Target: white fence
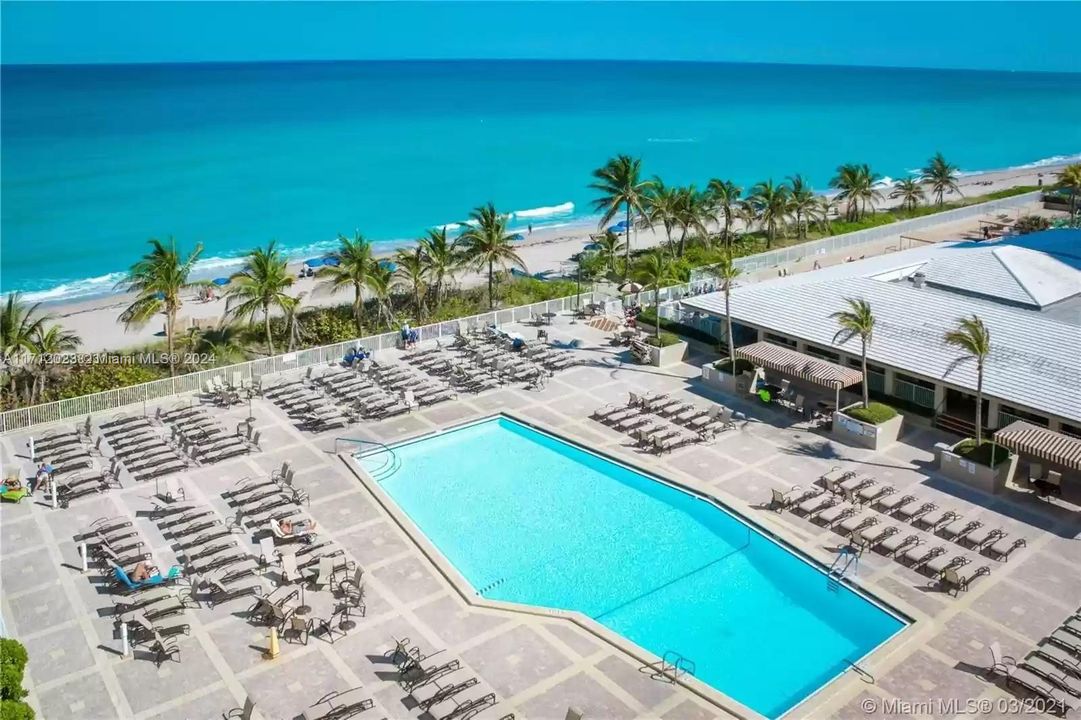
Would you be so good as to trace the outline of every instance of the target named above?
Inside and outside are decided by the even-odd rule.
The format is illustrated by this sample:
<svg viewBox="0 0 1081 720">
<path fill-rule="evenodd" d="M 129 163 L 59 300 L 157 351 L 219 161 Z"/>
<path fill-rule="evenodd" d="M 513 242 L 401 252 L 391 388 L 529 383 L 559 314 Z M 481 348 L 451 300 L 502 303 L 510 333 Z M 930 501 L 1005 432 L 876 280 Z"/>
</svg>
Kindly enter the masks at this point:
<svg viewBox="0 0 1081 720">
<path fill-rule="evenodd" d="M 1043 191 L 1035 191 L 1012 197 L 976 204 L 853 232 L 824 238 L 819 240 L 735 259 L 733 264 L 746 273 L 796 262 L 812 257 L 828 255 L 895 236 L 908 234 L 936 225 L 973 218 L 992 213 L 1016 209 L 1040 200 Z M 706 271 L 692 273 L 692 283 L 707 282 L 715 278 Z"/>
<path fill-rule="evenodd" d="M 237 372 L 245 381 L 280 372 L 341 361 L 349 349 L 363 347 L 374 351 L 396 347 L 400 337 L 397 331 L 231 365 L 209 369 L 150 382 L 0 413 L 0 432 L 4 433 L 68 419 L 81 418 L 90 414 L 111 411 L 199 391 L 207 381 L 218 375 L 230 381 Z M 421 341 L 454 336 L 460 328 L 493 324 L 499 325 L 527 320 L 536 315 L 569 311 L 593 301 L 593 293 L 584 293 L 528 305 L 503 309 L 450 321 L 417 327 Z"/>
</svg>

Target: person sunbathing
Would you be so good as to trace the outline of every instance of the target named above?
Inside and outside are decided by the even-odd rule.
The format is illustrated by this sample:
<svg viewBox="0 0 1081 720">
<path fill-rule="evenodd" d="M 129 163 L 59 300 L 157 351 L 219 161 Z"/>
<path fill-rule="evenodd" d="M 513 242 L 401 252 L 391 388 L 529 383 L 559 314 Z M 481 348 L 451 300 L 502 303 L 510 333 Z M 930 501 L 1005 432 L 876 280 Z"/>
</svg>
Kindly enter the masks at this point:
<svg viewBox="0 0 1081 720">
<path fill-rule="evenodd" d="M 296 521 L 292 521 L 288 519 L 283 519 L 278 522 L 279 528 L 284 535 L 302 535 L 314 532 L 316 525 L 314 521 L 310 522 L 301 520 Z"/>
<path fill-rule="evenodd" d="M 4 480 L 4 487 L 5 491 L 16 491 L 24 488 L 21 479 L 16 476 L 11 476 Z"/>
<path fill-rule="evenodd" d="M 139 562 L 135 567 L 129 578 L 134 582 L 143 582 L 151 578 L 152 576 L 160 574 L 158 569 L 156 566 L 143 562 Z"/>
</svg>

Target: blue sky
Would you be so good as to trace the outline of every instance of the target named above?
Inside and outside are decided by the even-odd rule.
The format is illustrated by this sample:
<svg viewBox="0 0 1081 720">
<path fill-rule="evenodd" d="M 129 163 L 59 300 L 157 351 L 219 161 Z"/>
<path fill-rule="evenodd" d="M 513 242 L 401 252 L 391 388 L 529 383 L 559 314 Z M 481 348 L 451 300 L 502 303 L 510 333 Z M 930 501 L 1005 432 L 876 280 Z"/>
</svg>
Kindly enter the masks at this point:
<svg viewBox="0 0 1081 720">
<path fill-rule="evenodd" d="M 686 60 L 1058 71 L 1081 72 L 1081 53 L 1077 52 L 1077 28 L 1081 26 L 1081 2 L 866 2 L 654 3 L 609 1 L 601 2 L 384 2 L 380 3 L 270 2 L 2 2 L 2 62 L 7 63 L 96 63 L 429 58 L 516 58 Z"/>
</svg>

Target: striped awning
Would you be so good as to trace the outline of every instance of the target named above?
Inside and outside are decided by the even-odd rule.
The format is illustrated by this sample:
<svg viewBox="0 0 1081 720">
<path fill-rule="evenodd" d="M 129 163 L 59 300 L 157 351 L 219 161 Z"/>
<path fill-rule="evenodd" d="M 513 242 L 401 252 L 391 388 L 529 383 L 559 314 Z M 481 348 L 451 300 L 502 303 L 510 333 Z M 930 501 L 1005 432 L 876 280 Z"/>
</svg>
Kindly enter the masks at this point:
<svg viewBox="0 0 1081 720">
<path fill-rule="evenodd" d="M 1081 470 L 1081 439 L 1019 420 L 997 431 L 994 436 L 995 442 L 1019 453 L 1032 456 L 1052 463 L 1076 470 Z"/>
<path fill-rule="evenodd" d="M 845 367 L 804 353 L 767 342 L 757 343 L 736 348 L 736 356 L 762 367 L 833 389 L 844 388 L 861 382 L 863 378 L 861 370 Z"/>
</svg>

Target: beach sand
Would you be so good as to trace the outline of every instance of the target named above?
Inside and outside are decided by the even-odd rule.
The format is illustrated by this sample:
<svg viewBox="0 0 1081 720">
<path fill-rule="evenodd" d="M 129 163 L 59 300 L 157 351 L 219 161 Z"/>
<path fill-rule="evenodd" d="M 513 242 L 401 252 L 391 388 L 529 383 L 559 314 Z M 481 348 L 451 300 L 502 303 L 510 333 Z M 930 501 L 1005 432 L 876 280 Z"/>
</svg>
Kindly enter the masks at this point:
<svg viewBox="0 0 1081 720">
<path fill-rule="evenodd" d="M 43 307 L 68 329 L 77 333 L 83 340 L 82 350 L 89 352 L 124 349 L 157 341 L 164 337 L 164 316 L 141 329 L 126 330 L 116 319 L 131 300 L 130 296 L 118 293 L 105 297 L 69 303 L 47 303 Z M 551 228 L 538 228 L 520 244 L 519 253 L 530 273 L 560 273 L 571 256 L 580 251 L 598 229 L 593 223 L 580 223 Z M 1011 169 L 963 176 L 958 183 L 965 196 L 981 195 L 1021 185 L 1037 185 L 1040 179 L 1047 185 L 1055 183 L 1055 173 L 1061 166 L 1051 165 L 1028 169 Z M 328 306 L 348 303 L 352 300 L 351 291 L 331 294 L 317 287 L 318 279 L 304 278 L 296 281 L 290 294 L 306 291 L 305 306 Z M 185 300 L 179 316 L 214 321 L 223 317 L 226 304 L 224 298 L 206 302 L 198 300 L 193 292 Z M 929 240 L 940 241 L 957 237 L 965 230 L 978 224 L 975 219 L 962 223 L 943 224 L 942 228 L 933 228 L 920 234 Z M 639 230 L 632 235 L 632 249 L 648 248 L 662 243 L 665 239 L 663 231 Z M 875 254 L 899 247 L 897 238 L 869 245 L 862 254 Z M 478 273 L 463 273 L 456 278 L 461 286 L 475 286 L 485 283 L 485 277 Z M 894 206 L 898 203 L 887 199 L 878 205 L 882 208 Z M 824 265 L 844 259 L 826 257 L 819 260 Z M 290 265 L 294 276 L 300 271 L 301 263 Z M 789 272 L 799 271 L 806 268 L 794 267 Z M 776 274 L 775 269 L 763 274 Z"/>
</svg>

